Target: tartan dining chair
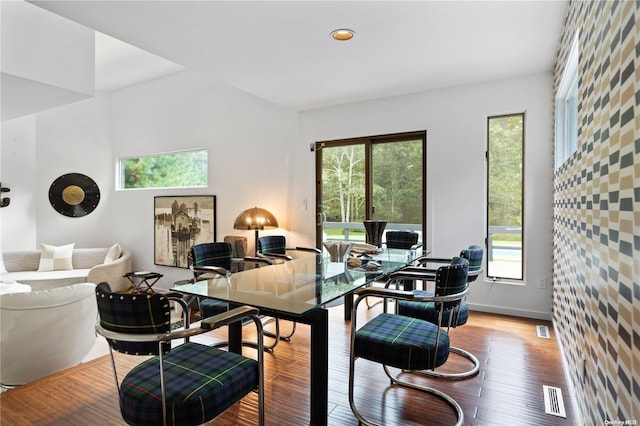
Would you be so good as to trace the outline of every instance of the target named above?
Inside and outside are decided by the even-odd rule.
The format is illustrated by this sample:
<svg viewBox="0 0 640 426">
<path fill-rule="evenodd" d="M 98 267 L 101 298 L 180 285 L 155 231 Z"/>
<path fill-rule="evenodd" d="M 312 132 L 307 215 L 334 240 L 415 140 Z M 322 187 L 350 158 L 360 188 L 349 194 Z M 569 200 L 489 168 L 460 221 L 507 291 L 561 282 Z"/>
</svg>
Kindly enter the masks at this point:
<svg viewBox="0 0 640 426">
<path fill-rule="evenodd" d="M 240 307 L 216 316 L 203 319 L 199 328 L 190 328 L 187 320 L 184 329 L 170 331 L 171 310 L 170 301 L 178 302 L 186 310 L 188 305 L 180 298 L 158 293 L 136 294 L 112 293 L 108 283 L 102 282 L 96 288 L 96 298 L 99 318 L 96 327 L 97 333 L 105 337 L 109 345 L 114 375 L 118 392 L 121 415 L 128 425 L 198 425 L 213 419 L 252 392 L 258 392 L 258 424 L 264 425 L 264 385 L 262 335 L 262 325 L 258 317 L 258 309 L 246 306 Z M 213 347 L 188 341 L 190 337 L 204 333 L 245 318 L 250 318 L 255 324 L 259 338 L 258 343 L 257 360 Z M 119 380 L 114 351 L 134 356 L 147 356 L 146 360 L 134 367 Z M 176 339 L 182 341 L 171 344 Z"/>
<path fill-rule="evenodd" d="M 443 312 L 442 318 L 439 317 L 439 313 L 433 303 L 414 301 L 399 301 L 397 305 L 397 314 L 418 318 L 450 328 L 461 326 L 467 323 L 469 316 L 469 308 L 465 297 L 461 302 L 457 309 L 448 309 Z M 459 355 L 469 360 L 472 364 L 472 368 L 464 372 L 452 373 L 446 373 L 435 371 L 427 371 L 423 374 L 448 379 L 461 379 L 474 376 L 478 373 L 480 364 L 476 356 L 468 351 L 451 345 L 450 351 Z M 470 283 L 476 280 L 480 273 L 482 272 L 483 248 L 476 245 L 470 245 L 468 249 L 463 249 L 460 253 L 460 258 L 467 259 L 469 266 L 468 271 L 468 282 Z M 440 258 L 424 258 L 421 260 L 437 263 L 449 263 L 453 261 L 452 259 Z M 414 293 L 420 296 L 431 295 L 432 293 L 418 290 L 414 290 Z M 421 269 L 419 267 L 409 267 L 408 271 Z"/>
<path fill-rule="evenodd" d="M 447 309 L 455 309 L 468 292 L 467 274 L 469 265 L 466 259 L 461 259 L 439 268 L 436 274 L 436 295 L 420 296 L 413 292 L 389 288 L 367 287 L 355 291 L 358 296 L 353 305 L 352 318 L 349 375 L 349 400 L 352 411 L 361 424 L 370 425 L 376 424 L 364 417 L 357 408 L 355 401 L 355 390 L 356 360 L 363 359 L 381 364 L 392 385 L 399 385 L 431 394 L 442 400 L 455 410 L 457 421 L 456 425 L 464 424 L 464 416 L 461 407 L 452 397 L 437 389 L 422 384 L 414 380 L 406 381 L 402 375 L 416 371 L 432 370 L 445 364 L 449 356 L 450 342 L 448 333 L 442 326 L 424 320 L 386 312 L 382 312 L 359 328 L 357 324 L 357 311 L 359 303 L 371 296 L 399 301 L 416 301 L 432 303 L 436 305 L 440 315 Z M 427 274 L 418 271 L 410 272 L 400 270 L 389 275 L 389 282 L 396 282 L 407 279 L 425 279 Z M 400 373 L 393 375 L 389 367 L 400 369 Z M 367 389 L 363 397 L 367 396 L 371 389 Z"/>
<path fill-rule="evenodd" d="M 286 237 L 281 235 L 271 235 L 269 236 L 265 236 L 258 238 L 258 245 L 257 252 L 258 256 L 276 259 L 281 259 L 285 261 L 292 260 L 294 256 L 286 253 L 297 251 L 304 251 L 308 252 L 321 253 L 321 250 L 314 247 L 292 247 L 288 248 L 286 242 Z"/>
<path fill-rule="evenodd" d="M 392 249 L 415 250 L 421 246 L 421 244 L 418 244 L 419 234 L 415 232 L 407 231 L 386 231 L 386 247 Z"/>
<path fill-rule="evenodd" d="M 386 240 L 386 247 L 389 249 L 416 250 L 423 245 L 422 244 L 418 244 L 419 234 L 415 232 L 407 231 L 395 231 L 391 230 L 386 232 L 385 236 Z M 369 310 L 383 302 L 380 300 L 370 303 L 367 299 L 366 303 Z M 386 283 L 386 279 L 381 279 L 378 283 Z"/>
<path fill-rule="evenodd" d="M 235 264 L 241 272 L 245 268 L 239 265 L 240 259 L 233 259 L 233 248 L 230 242 L 213 242 L 193 245 L 187 258 L 194 276 L 192 281 L 196 281 L 218 277 L 223 277 L 230 280 L 232 266 Z M 219 314 L 229 310 L 229 306 L 227 302 L 217 300 L 210 298 L 200 298 L 198 302 L 198 308 L 202 318 Z M 275 318 L 275 334 L 264 330 L 263 334 L 274 339 L 272 343 L 264 346 L 264 350 L 272 350 L 283 337 L 280 335 L 279 320 Z M 271 262 L 267 259 L 252 257 L 245 257 L 241 260 L 246 263 L 266 264 Z M 243 343 L 255 347 L 255 343 L 244 341 Z M 221 342 L 216 346 L 225 346 L 229 342 Z"/>
</svg>

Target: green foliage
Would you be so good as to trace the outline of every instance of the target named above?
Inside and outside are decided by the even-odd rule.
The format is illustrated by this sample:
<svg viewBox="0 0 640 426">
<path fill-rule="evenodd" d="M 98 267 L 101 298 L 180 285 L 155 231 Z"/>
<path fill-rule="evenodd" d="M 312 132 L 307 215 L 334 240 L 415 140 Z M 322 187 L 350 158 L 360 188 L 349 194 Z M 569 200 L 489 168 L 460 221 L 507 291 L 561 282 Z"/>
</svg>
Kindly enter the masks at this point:
<svg viewBox="0 0 640 426">
<path fill-rule="evenodd" d="M 125 189 L 140 188 L 159 188 L 207 186 L 208 156 L 206 150 L 187 151 L 125 159 L 121 160 L 121 165 L 123 176 L 122 184 Z"/>
<path fill-rule="evenodd" d="M 373 146 L 373 205 L 375 206 L 374 219 L 385 220 L 395 223 L 413 223 L 418 224 L 422 223 L 422 140 L 416 140 L 391 143 L 377 144 Z"/>
<path fill-rule="evenodd" d="M 372 150 L 372 181 L 373 203 L 375 207 L 374 219 L 384 220 L 397 223 L 422 223 L 422 140 L 374 144 Z M 323 169 L 322 174 L 323 208 L 329 222 L 359 222 L 366 219 L 365 144 L 323 148 Z"/>
<path fill-rule="evenodd" d="M 489 189 L 488 193 L 489 211 L 488 217 L 490 226 L 522 226 L 523 139 L 523 114 L 507 116 L 489 118 Z"/>
</svg>

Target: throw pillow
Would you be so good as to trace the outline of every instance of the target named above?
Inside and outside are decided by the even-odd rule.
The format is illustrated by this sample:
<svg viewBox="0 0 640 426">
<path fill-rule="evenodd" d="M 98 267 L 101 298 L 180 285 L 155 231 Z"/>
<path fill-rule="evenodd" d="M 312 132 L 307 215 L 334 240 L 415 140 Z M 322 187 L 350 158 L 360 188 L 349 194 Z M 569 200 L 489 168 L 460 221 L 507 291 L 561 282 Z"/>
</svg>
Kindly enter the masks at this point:
<svg viewBox="0 0 640 426">
<path fill-rule="evenodd" d="M 42 244 L 41 256 L 38 271 L 73 270 L 72 260 L 72 256 L 75 242 L 64 246 L 55 246 L 44 244 Z"/>
<path fill-rule="evenodd" d="M 112 263 L 114 261 L 120 258 L 122 251 L 120 246 L 116 243 L 111 247 L 106 255 L 104 262 L 104 264 Z"/>
</svg>

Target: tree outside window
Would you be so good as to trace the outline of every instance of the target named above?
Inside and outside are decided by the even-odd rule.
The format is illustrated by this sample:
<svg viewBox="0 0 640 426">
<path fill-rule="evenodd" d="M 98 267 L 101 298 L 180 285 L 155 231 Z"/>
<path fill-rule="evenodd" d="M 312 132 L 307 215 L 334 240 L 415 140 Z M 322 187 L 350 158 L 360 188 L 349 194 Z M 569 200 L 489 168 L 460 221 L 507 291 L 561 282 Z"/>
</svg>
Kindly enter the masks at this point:
<svg viewBox="0 0 640 426">
<path fill-rule="evenodd" d="M 119 163 L 120 171 L 119 189 L 125 189 L 196 187 L 206 187 L 208 182 L 208 151 L 203 149 L 121 159 Z"/>
</svg>

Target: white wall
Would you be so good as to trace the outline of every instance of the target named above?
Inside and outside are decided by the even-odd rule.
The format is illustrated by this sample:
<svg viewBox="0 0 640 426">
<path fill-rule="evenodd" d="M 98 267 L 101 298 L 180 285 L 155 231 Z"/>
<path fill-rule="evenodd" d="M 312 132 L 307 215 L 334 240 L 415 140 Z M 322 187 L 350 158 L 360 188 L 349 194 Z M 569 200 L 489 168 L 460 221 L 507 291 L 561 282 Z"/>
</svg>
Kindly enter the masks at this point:
<svg viewBox="0 0 640 426">
<path fill-rule="evenodd" d="M 36 153 L 36 136 L 35 115 L 1 122 L 0 171 L 0 181 L 4 187 L 8 187 L 10 192 L 2 194 L 2 197 L 10 197 L 10 206 L 0 209 L 0 248 L 4 250 L 13 250 L 34 249 L 36 242 L 36 214 L 37 198 L 34 190 L 37 180 Z"/>
<path fill-rule="evenodd" d="M 60 245 L 73 242 L 78 247 L 97 247 L 112 244 L 112 229 L 110 197 L 113 186 L 113 169 L 109 161 L 111 153 L 109 95 L 103 94 L 93 98 L 2 123 L 2 182 L 11 188 L 11 205 L 2 209 L 2 250 L 39 249 L 41 243 Z M 50 204 L 48 195 L 50 186 L 57 177 L 68 173 L 80 173 L 89 176 L 97 183 L 102 197 L 96 209 L 88 216 L 72 218 L 57 213 Z"/>
<path fill-rule="evenodd" d="M 479 280 L 474 283 L 469 301 L 475 309 L 550 319 L 551 307 L 551 288 L 539 289 L 537 283 L 551 278 L 552 210 L 552 119 L 552 84 L 550 72 L 515 79 L 436 90 L 423 93 L 308 111 L 300 114 L 301 139 L 292 162 L 292 179 L 299 181 L 292 194 L 292 207 L 306 198 L 310 201 L 310 209 L 298 216 L 294 228 L 307 235 L 314 236 L 314 154 L 309 151 L 309 144 L 316 141 L 427 129 L 427 244 L 435 256 L 451 257 L 470 244 L 483 245 L 485 236 L 486 199 L 485 176 L 486 124 L 488 116 L 521 112 L 526 112 L 525 135 L 525 285 L 494 283 Z"/>
<path fill-rule="evenodd" d="M 158 271 L 166 276 L 157 284 L 167 288 L 176 280 L 190 278 L 189 270 L 154 265 L 153 248 L 153 198 L 159 195 L 217 195 L 217 238 L 220 242 L 225 235 L 242 235 L 248 238 L 249 250 L 253 250 L 253 232 L 233 229 L 234 220 L 241 211 L 257 205 L 274 213 L 282 229 L 272 231 L 286 234 L 290 228 L 288 173 L 290 159 L 289 148 L 295 144 L 298 133 L 298 116 L 294 111 L 281 108 L 240 91 L 211 81 L 202 75 L 190 71 L 177 74 L 113 93 L 112 97 L 113 165 L 117 158 L 197 148 L 209 148 L 209 187 L 200 189 L 150 190 L 118 191 L 112 194 L 114 206 L 112 220 L 114 238 L 134 253 L 134 268 Z"/>
<path fill-rule="evenodd" d="M 112 197 L 114 172 L 110 161 L 112 154 L 110 131 L 110 103 L 108 94 L 100 94 L 94 98 L 53 109 L 36 115 L 36 123 L 37 149 L 36 153 L 37 175 L 37 184 L 35 192 L 37 197 L 37 247 L 42 243 L 57 245 L 72 243 L 77 247 L 105 247 L 114 243 L 112 213 L 114 207 L 111 202 Z M 93 213 L 80 217 L 70 217 L 62 215 L 55 211 L 48 200 L 49 189 L 54 180 L 67 173 L 80 173 L 88 176 L 96 182 L 100 190 L 100 201 Z"/>
</svg>

